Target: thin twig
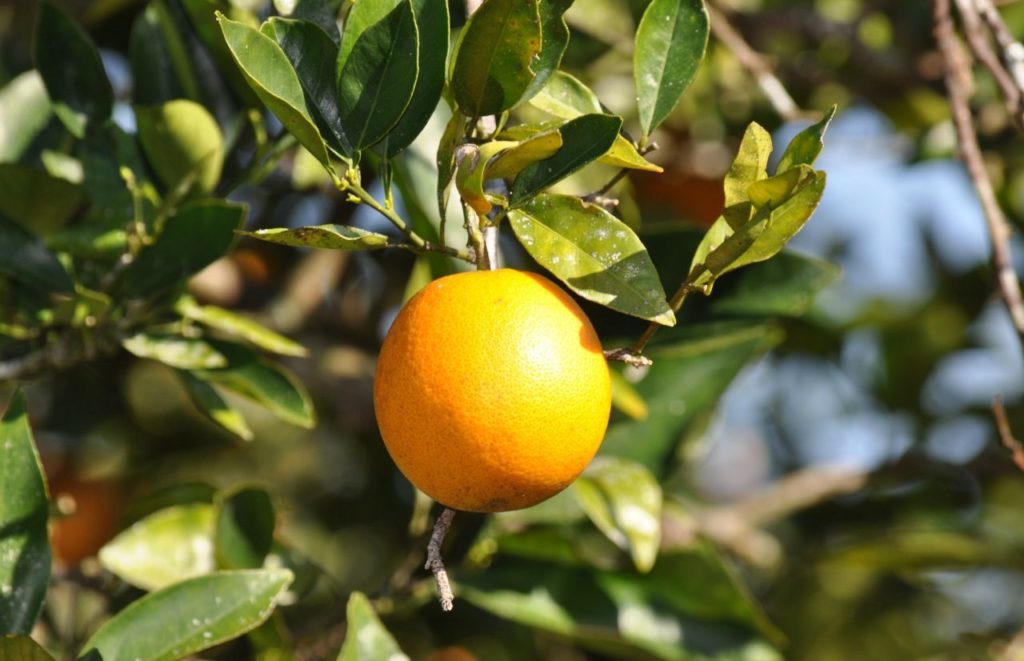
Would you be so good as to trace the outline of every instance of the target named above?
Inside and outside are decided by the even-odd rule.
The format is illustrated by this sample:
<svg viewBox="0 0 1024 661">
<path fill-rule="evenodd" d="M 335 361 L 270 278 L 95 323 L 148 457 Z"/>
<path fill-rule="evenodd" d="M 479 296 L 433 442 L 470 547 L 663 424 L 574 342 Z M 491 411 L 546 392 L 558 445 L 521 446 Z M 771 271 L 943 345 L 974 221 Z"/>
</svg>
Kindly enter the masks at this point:
<svg viewBox="0 0 1024 661">
<path fill-rule="evenodd" d="M 962 79 L 970 74 L 962 69 L 967 65 L 958 57 L 959 41 L 955 33 L 950 11 L 950 0 L 933 0 L 934 33 L 946 66 L 945 80 L 962 157 L 981 203 L 992 244 L 992 261 L 995 272 L 997 289 L 1005 304 L 1020 338 L 1024 342 L 1024 302 L 1019 281 L 1013 268 L 1009 247 L 1010 227 L 997 201 L 992 183 L 986 170 L 973 124 L 967 93 L 962 84 Z"/>
<path fill-rule="evenodd" d="M 765 96 L 779 115 L 788 121 L 797 120 L 802 117 L 802 112 L 779 79 L 775 75 L 772 67 L 767 58 L 753 49 L 742 36 L 729 22 L 723 12 L 708 4 L 711 29 L 716 38 L 731 51 L 739 62 L 755 79 Z"/>
<path fill-rule="evenodd" d="M 431 570 L 437 583 L 439 601 L 444 612 L 450 612 L 453 608 L 453 595 L 446 569 L 441 554 L 441 547 L 450 527 L 456 511 L 445 508 L 436 520 L 430 540 L 427 547 L 427 557 L 425 568 Z"/>
<path fill-rule="evenodd" d="M 975 5 L 992 33 L 1003 52 L 1003 56 L 1007 67 L 1017 86 L 1021 90 L 1022 98 L 1024 98 L 1024 45 L 1014 37 L 991 0 L 974 0 Z"/>
<path fill-rule="evenodd" d="M 1018 126 L 1022 126 L 1022 93 L 1009 72 L 993 49 L 985 33 L 985 26 L 979 13 L 979 9 L 975 0 L 955 0 L 960 14 L 967 43 L 974 56 L 992 75 L 1000 89 L 1009 115 Z"/>
<path fill-rule="evenodd" d="M 1001 443 L 1009 452 L 1014 463 L 1020 470 L 1024 471 L 1024 446 L 1013 435 L 1001 397 L 997 396 L 993 399 L 992 405 L 992 409 L 998 435 Z"/>
</svg>

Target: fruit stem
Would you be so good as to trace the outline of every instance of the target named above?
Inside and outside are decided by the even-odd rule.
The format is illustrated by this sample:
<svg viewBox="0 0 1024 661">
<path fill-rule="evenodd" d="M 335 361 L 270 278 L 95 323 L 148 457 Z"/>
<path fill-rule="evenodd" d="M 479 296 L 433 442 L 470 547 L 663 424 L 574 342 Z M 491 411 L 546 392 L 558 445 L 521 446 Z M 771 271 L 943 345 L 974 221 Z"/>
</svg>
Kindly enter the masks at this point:
<svg viewBox="0 0 1024 661">
<path fill-rule="evenodd" d="M 425 568 L 431 570 L 436 580 L 439 600 L 443 611 L 450 612 L 453 608 L 454 597 L 444 563 L 441 554 L 441 547 L 451 525 L 455 511 L 445 508 L 435 522 L 433 531 L 427 547 L 427 556 Z"/>
</svg>

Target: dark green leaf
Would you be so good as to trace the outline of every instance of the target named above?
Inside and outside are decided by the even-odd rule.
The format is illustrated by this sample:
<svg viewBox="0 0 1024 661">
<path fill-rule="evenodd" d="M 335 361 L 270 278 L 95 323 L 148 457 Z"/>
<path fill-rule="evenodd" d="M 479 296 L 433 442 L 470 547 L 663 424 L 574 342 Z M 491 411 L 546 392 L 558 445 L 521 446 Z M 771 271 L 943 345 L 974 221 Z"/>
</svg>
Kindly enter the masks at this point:
<svg viewBox="0 0 1024 661">
<path fill-rule="evenodd" d="M 303 227 L 294 229 L 282 228 L 271 228 L 258 230 L 254 232 L 238 232 L 241 234 L 265 241 L 297 247 L 344 250 L 362 250 L 388 247 L 388 238 L 384 235 L 348 226 L 329 224 L 317 226 Z"/>
<path fill-rule="evenodd" d="M 174 60 L 167 42 L 161 22 L 161 12 L 156 3 L 150 3 L 139 15 L 132 28 L 129 45 L 129 55 L 133 85 L 132 95 L 134 103 L 142 105 L 157 105 L 175 99 L 186 98 L 187 95 L 175 72 Z"/>
<path fill-rule="evenodd" d="M 784 251 L 771 259 L 761 263 L 753 265 L 733 276 L 735 285 L 725 293 L 717 292 L 711 303 L 713 311 L 717 313 L 759 316 L 797 316 L 805 313 L 812 303 L 816 293 L 836 280 L 841 272 L 834 264 L 786 251 Z M 724 280 L 722 286 L 727 286 Z"/>
<path fill-rule="evenodd" d="M 26 635 L 5 635 L 0 640 L 0 659 L 7 661 L 53 661 L 53 657 L 31 638 Z"/>
<path fill-rule="evenodd" d="M 55 256 L 46 249 L 41 240 L 16 223 L 0 216 L 0 272 L 8 275 L 26 284 L 44 291 L 61 292 L 70 292 L 73 287 L 71 279 Z"/>
<path fill-rule="evenodd" d="M 224 495 L 218 499 L 214 544 L 218 566 L 225 569 L 244 569 L 261 567 L 272 546 L 275 526 L 275 513 L 270 494 L 261 488 L 246 487 Z"/>
<path fill-rule="evenodd" d="M 496 114 L 513 107 L 522 97 L 536 76 L 536 71 L 532 68 L 542 45 L 541 24 L 537 0 L 489 0 L 481 5 L 464 27 L 456 48 L 450 84 L 453 96 L 463 114 L 474 117 Z"/>
<path fill-rule="evenodd" d="M 104 546 L 98 554 L 102 566 L 126 582 L 148 591 L 157 590 L 189 578 L 210 573 L 215 569 L 213 545 L 215 510 L 212 505 L 205 503 L 175 505 L 159 510 L 136 522 Z"/>
<path fill-rule="evenodd" d="M 139 357 L 155 360 L 180 369 L 191 369 L 224 367 L 227 363 L 226 358 L 208 343 L 200 339 L 169 335 L 154 335 L 146 333 L 140 333 L 122 340 L 122 346 L 131 353 Z"/>
<path fill-rule="evenodd" d="M 29 634 L 40 612 L 49 582 L 51 558 L 47 528 L 48 498 L 41 464 L 29 424 L 26 400 L 21 391 L 16 390 L 0 422 L 0 553 L 0 632 Z"/>
<path fill-rule="evenodd" d="M 289 59 L 275 41 L 253 28 L 242 23 L 232 21 L 218 13 L 217 17 L 227 43 L 235 60 L 250 86 L 260 99 L 291 133 L 325 166 L 329 166 L 330 161 L 324 140 L 312 117 L 302 86 Z"/>
<path fill-rule="evenodd" d="M 149 661 L 160 661 L 184 658 L 237 637 L 253 629 L 268 618 L 274 609 L 275 602 L 292 580 L 291 572 L 284 569 L 265 569 L 220 572 L 187 580 L 146 596 L 132 603 L 104 624 L 83 646 L 83 659 L 94 653 L 107 660 L 140 658 Z"/>
<path fill-rule="evenodd" d="M 781 340 L 781 334 L 773 327 L 764 323 L 748 324 L 714 324 L 691 327 L 678 339 L 650 347 L 645 353 L 655 362 L 634 386 L 647 403 L 649 414 L 644 420 L 623 421 L 611 425 L 599 452 L 604 455 L 633 459 L 659 475 L 689 425 L 714 406 L 733 379 L 745 365 Z M 645 439 L 643 443 L 636 443 L 637 438 Z"/>
<path fill-rule="evenodd" d="M 149 162 L 154 171 L 167 190 L 173 191 L 187 178 L 191 177 L 193 190 L 201 194 L 211 193 L 219 182 L 224 159 L 224 140 L 217 122 L 202 105 L 183 99 L 178 99 L 158 106 L 136 106 L 135 110 L 139 140 Z"/>
<path fill-rule="evenodd" d="M 127 233 L 122 229 L 111 229 L 84 224 L 80 224 L 57 232 L 48 236 L 45 241 L 46 246 L 52 251 L 68 253 L 72 255 L 100 259 L 114 257 L 125 251 L 127 244 Z"/>
<path fill-rule="evenodd" d="M 274 5 L 279 14 L 292 18 L 306 20 L 314 23 L 326 32 L 336 44 L 340 39 L 340 33 L 338 27 L 338 14 L 344 0 L 274 0 Z"/>
<path fill-rule="evenodd" d="M 383 141 L 383 154 L 390 159 L 415 140 L 426 125 L 438 104 L 444 86 L 449 42 L 449 14 L 446 0 L 412 0 L 419 34 L 418 66 L 419 72 L 414 91 L 408 106 L 400 119 Z"/>
<path fill-rule="evenodd" d="M 404 654 L 393 637 L 379 620 L 368 599 L 360 592 L 353 592 L 349 598 L 347 609 L 347 634 L 343 645 L 337 657 L 338 661 L 362 661 L 366 660 L 407 661 L 409 657 Z"/>
<path fill-rule="evenodd" d="M 252 440 L 253 434 L 242 415 L 227 403 L 218 391 L 207 382 L 198 379 L 183 370 L 178 372 L 191 400 L 200 411 L 215 423 L 231 433 L 246 441 Z"/>
<path fill-rule="evenodd" d="M 792 139 L 776 167 L 776 173 L 782 173 L 798 165 L 804 164 L 813 165 L 823 146 L 822 139 L 837 108 L 834 104 L 824 115 L 820 121 L 810 126 L 799 133 Z"/>
<path fill-rule="evenodd" d="M 305 428 L 312 428 L 315 424 L 315 413 L 308 393 L 299 381 L 285 368 L 261 357 L 246 348 L 238 345 L 219 342 L 214 345 L 228 360 L 228 367 L 211 370 L 197 370 L 192 373 L 199 378 L 250 398 L 286 422 Z"/>
<path fill-rule="evenodd" d="M 55 113 L 73 135 L 80 138 L 85 135 L 87 125 L 101 123 L 111 116 L 113 104 L 113 92 L 95 45 L 83 29 L 68 16 L 48 2 L 41 2 L 39 9 L 34 39 L 34 60 L 44 82 Z"/>
<path fill-rule="evenodd" d="M 284 19 L 274 17 L 264 24 L 262 31 L 277 41 L 293 66 L 307 98 L 307 103 L 320 130 L 327 142 L 337 153 L 349 157 L 353 156 L 353 148 L 340 119 L 336 93 L 335 72 L 338 56 L 338 46 L 322 28 L 308 21 Z"/>
<path fill-rule="evenodd" d="M 356 149 L 362 149 L 379 141 L 396 125 L 410 103 L 418 77 L 418 54 L 420 43 L 415 15 L 410 0 L 402 0 L 382 19 L 365 28 L 355 39 L 347 26 L 342 35 L 342 44 L 338 62 L 338 100 L 339 118 Z M 346 52 L 346 46 L 351 43 L 351 49 Z"/>
<path fill-rule="evenodd" d="M 0 168 L 0 213 L 18 222 L 38 235 L 45 237 L 66 224 L 86 200 L 81 187 L 66 180 L 55 177 L 38 170 L 13 163 L 1 163 Z"/>
<path fill-rule="evenodd" d="M 631 461 L 613 457 L 597 457 L 573 485 L 574 494 L 584 510 L 597 527 L 613 542 L 621 548 L 629 551 L 638 570 L 645 573 L 651 570 L 657 557 L 661 536 L 662 490 L 657 480 L 646 467 Z"/>
<path fill-rule="evenodd" d="M 307 350 L 297 343 L 271 330 L 251 319 L 215 306 L 201 306 L 188 297 L 180 299 L 175 309 L 185 317 L 199 322 L 210 327 L 241 338 L 265 350 L 284 355 L 297 356 L 307 356 Z"/>
<path fill-rule="evenodd" d="M 621 312 L 671 326 L 675 321 L 657 274 L 644 246 L 632 230 L 601 207 L 585 203 L 577 197 L 546 194 L 537 197 L 527 205 L 509 212 L 509 220 L 519 241 L 535 260 L 581 296 Z"/>
<path fill-rule="evenodd" d="M 513 205 L 521 205 L 534 195 L 564 178 L 607 153 L 615 141 L 623 121 L 617 116 L 598 114 L 588 114 L 569 121 L 559 129 L 563 143 L 561 149 L 551 157 L 528 167 L 521 172 L 514 182 L 511 191 L 511 201 Z"/>
<path fill-rule="evenodd" d="M 52 110 L 42 78 L 37 70 L 31 70 L 14 77 L 0 90 L 0 162 L 12 162 L 17 160 L 48 123 L 52 114 Z"/>
<path fill-rule="evenodd" d="M 536 75 L 521 99 L 528 99 L 543 87 L 548 79 L 557 72 L 570 39 L 570 32 L 563 16 L 574 0 L 538 0 L 541 35 L 541 50 L 534 60 L 531 66 Z M 593 112 L 602 112 L 598 110 Z"/>
<path fill-rule="evenodd" d="M 234 238 L 236 229 L 241 225 L 246 210 L 242 206 L 221 201 L 211 201 L 189 205 L 167 220 L 163 231 L 152 245 L 145 248 L 125 271 L 121 280 L 123 291 L 130 296 L 138 296 L 179 285 L 189 276 L 201 270 L 226 253 Z"/>
<path fill-rule="evenodd" d="M 709 28 L 708 16 L 702 0 L 653 0 L 646 8 L 637 30 L 634 57 L 634 77 L 637 93 L 640 123 L 645 136 L 649 136 L 658 125 L 667 117 L 693 79 L 703 58 L 707 43 Z"/>
</svg>

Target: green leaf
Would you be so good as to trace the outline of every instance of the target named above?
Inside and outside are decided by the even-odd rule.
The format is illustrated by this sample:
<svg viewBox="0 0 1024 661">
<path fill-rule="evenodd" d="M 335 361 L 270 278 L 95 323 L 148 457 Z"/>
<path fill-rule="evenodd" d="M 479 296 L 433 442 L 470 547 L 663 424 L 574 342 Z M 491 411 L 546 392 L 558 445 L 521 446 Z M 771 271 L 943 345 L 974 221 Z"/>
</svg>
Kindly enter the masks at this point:
<svg viewBox="0 0 1024 661">
<path fill-rule="evenodd" d="M 814 170 L 806 165 L 800 165 L 778 175 L 754 181 L 747 186 L 746 195 L 749 201 L 755 208 L 766 207 L 777 207 L 791 196 L 798 186 L 814 175 Z"/>
<path fill-rule="evenodd" d="M 380 621 L 366 596 L 360 592 L 354 592 L 350 595 L 347 607 L 347 634 L 342 647 L 337 657 L 338 661 L 408 661 L 408 656 L 404 654 L 393 637 Z"/>
<path fill-rule="evenodd" d="M 416 139 L 428 122 L 439 102 L 444 85 L 449 41 L 449 12 L 446 0 L 412 0 L 419 35 L 418 66 L 419 71 L 412 97 L 402 116 L 382 142 L 382 151 L 386 158 L 392 158 Z"/>
<path fill-rule="evenodd" d="M 418 77 L 418 53 L 420 42 L 415 15 L 410 1 L 402 0 L 382 19 L 363 30 L 354 41 L 347 25 L 342 37 L 342 48 L 339 54 L 337 83 L 339 118 L 356 149 L 362 149 L 379 141 L 397 124 L 411 101 Z M 351 51 L 344 50 L 351 42 Z"/>
<path fill-rule="evenodd" d="M 275 513 L 270 494 L 262 488 L 245 487 L 224 495 L 218 499 L 214 543 L 217 562 L 220 567 L 226 569 L 260 568 L 272 547 L 275 525 Z"/>
<path fill-rule="evenodd" d="M 489 0 L 481 5 L 464 27 L 456 48 L 450 84 L 452 94 L 461 111 L 467 116 L 476 117 L 497 114 L 514 106 L 521 99 L 536 76 L 533 66 L 542 46 L 541 22 L 537 0 Z"/>
<path fill-rule="evenodd" d="M 46 247 L 53 251 L 64 252 L 77 256 L 100 259 L 115 257 L 124 252 L 127 246 L 127 233 L 122 229 L 111 229 L 82 224 L 56 232 L 48 236 L 45 241 Z"/>
<path fill-rule="evenodd" d="M 338 46 L 323 29 L 311 22 L 272 17 L 261 29 L 277 42 L 293 66 L 307 98 L 308 105 L 321 133 L 332 148 L 341 155 L 352 158 L 354 150 L 340 119 L 336 93 L 335 72 L 338 56 Z"/>
<path fill-rule="evenodd" d="M 622 549 L 629 551 L 638 570 L 644 573 L 651 571 L 657 557 L 661 536 L 662 492 L 657 480 L 646 467 L 628 460 L 611 457 L 597 457 L 573 485 L 574 495 L 594 524 L 613 542 Z"/>
<path fill-rule="evenodd" d="M 0 659 L 7 661 L 53 661 L 53 657 L 31 638 L 26 635 L 12 635 L 3 635 L 0 639 Z"/>
<path fill-rule="evenodd" d="M 218 369 L 193 371 L 194 376 L 250 398 L 284 421 L 308 429 L 314 427 L 316 422 L 314 409 L 308 393 L 295 376 L 283 367 L 259 356 L 246 348 L 239 345 L 217 342 L 214 346 L 228 358 L 228 367 Z"/>
<path fill-rule="evenodd" d="M 521 205 L 533 196 L 607 153 L 614 142 L 622 124 L 622 119 L 616 116 L 599 114 L 591 114 L 581 116 L 566 123 L 559 129 L 563 143 L 561 149 L 549 158 L 525 168 L 514 181 L 510 195 L 513 206 Z"/>
<path fill-rule="evenodd" d="M 787 316 L 794 317 L 804 314 L 810 307 L 817 293 L 838 279 L 840 272 L 839 268 L 828 262 L 787 251 L 783 251 L 771 259 L 754 265 L 730 277 L 734 286 L 723 291 L 717 291 L 711 302 L 713 313 L 767 317 L 774 316 Z M 721 287 L 729 287 L 729 283 L 723 280 Z"/>
<path fill-rule="evenodd" d="M 724 205 L 723 216 L 731 228 L 738 229 L 750 221 L 752 210 L 748 192 L 752 183 L 767 177 L 766 167 L 772 150 L 772 141 L 769 133 L 756 122 L 752 122 L 745 131 L 737 155 L 725 177 L 724 186 Z"/>
<path fill-rule="evenodd" d="M 273 243 L 297 247 L 342 250 L 363 250 L 389 247 L 387 236 L 353 227 L 333 224 L 317 226 L 301 227 L 296 229 L 280 228 L 261 229 L 254 232 L 238 232 L 240 234 Z"/>
<path fill-rule="evenodd" d="M 0 272 L 33 287 L 49 292 L 70 292 L 73 287 L 71 279 L 55 256 L 46 249 L 41 240 L 16 223 L 0 216 Z"/>
<path fill-rule="evenodd" d="M 155 512 L 136 522 L 104 546 L 99 553 L 99 560 L 102 566 L 126 582 L 148 591 L 157 590 L 192 577 L 211 573 L 215 567 L 213 541 L 215 518 L 215 508 L 206 502 L 171 506 Z"/>
<path fill-rule="evenodd" d="M 646 9 L 637 29 L 633 65 L 640 121 L 644 136 L 648 136 L 669 114 L 693 79 L 702 61 L 708 40 L 709 22 L 703 0 L 653 0 Z"/>
<path fill-rule="evenodd" d="M 52 110 L 42 78 L 38 70 L 33 69 L 20 74 L 9 81 L 0 91 L 0 162 L 10 162 L 17 161 L 39 133 L 46 127 L 52 115 Z"/>
<path fill-rule="evenodd" d="M 239 22 L 231 21 L 218 12 L 217 18 L 231 53 L 251 88 L 290 133 L 326 167 L 330 167 L 330 161 L 324 140 L 313 119 L 305 98 L 302 86 L 289 59 L 276 43 L 258 30 Z"/>
<path fill-rule="evenodd" d="M 237 336 L 265 350 L 283 355 L 303 357 L 309 354 L 305 348 L 292 340 L 273 331 L 253 320 L 219 307 L 198 305 L 192 298 L 184 297 L 176 304 L 175 309 L 185 317 L 226 333 Z"/>
<path fill-rule="evenodd" d="M 456 109 L 449 120 L 440 140 L 436 157 L 437 173 L 437 198 L 439 218 L 445 218 L 448 204 L 456 172 L 455 152 L 465 135 L 467 118 Z"/>
<path fill-rule="evenodd" d="M 0 422 L 0 548 L 0 630 L 6 633 L 30 633 L 41 610 L 49 582 L 51 558 L 47 526 L 48 498 L 41 464 L 29 424 L 26 400 L 22 392 L 16 390 Z"/>
<path fill-rule="evenodd" d="M 456 176 L 456 185 L 463 200 L 479 214 L 484 215 L 491 211 L 492 206 L 484 191 L 485 177 L 489 161 L 497 154 L 514 146 L 517 143 L 504 141 L 490 141 L 478 146 L 473 145 L 474 152 L 470 155 L 465 156 L 458 165 Z"/>
<path fill-rule="evenodd" d="M 91 653 L 105 659 L 142 659 L 160 661 L 183 658 L 235 638 L 255 628 L 270 616 L 278 598 L 292 581 L 292 573 L 284 569 L 265 569 L 220 572 L 187 580 L 146 596 L 132 603 L 104 624 L 83 646 L 81 659 L 88 658 Z"/>
<path fill-rule="evenodd" d="M 129 42 L 129 58 L 133 83 L 132 96 L 134 103 L 141 105 L 156 105 L 175 99 L 187 98 L 188 95 L 176 74 L 176 58 L 172 53 L 164 33 L 163 13 L 156 3 L 150 3 L 139 15 L 132 27 Z"/>
<path fill-rule="evenodd" d="M 556 129 L 535 134 L 500 154 L 489 163 L 486 168 L 486 178 L 490 179 L 501 178 L 512 179 L 528 166 L 551 157 L 562 147 L 563 142 L 561 132 Z"/>
<path fill-rule="evenodd" d="M 231 433 L 246 441 L 252 440 L 253 434 L 242 415 L 229 404 L 213 386 L 206 382 L 196 378 L 186 371 L 177 371 L 188 393 L 193 404 L 206 416 L 215 423 Z"/>
<path fill-rule="evenodd" d="M 838 107 L 834 105 L 824 114 L 821 120 L 798 133 L 791 141 L 784 152 L 776 168 L 776 173 L 782 173 L 798 165 L 813 165 L 823 146 L 822 139 Z"/>
<path fill-rule="evenodd" d="M 200 339 L 169 335 L 155 335 L 147 333 L 140 333 L 122 340 L 122 346 L 137 357 L 155 360 L 176 368 L 183 369 L 215 368 L 226 366 L 227 359 L 208 343 Z"/>
<path fill-rule="evenodd" d="M 777 328 L 762 322 L 748 322 L 691 325 L 668 340 L 662 337 L 644 352 L 655 362 L 634 386 L 648 405 L 648 415 L 644 420 L 621 421 L 610 426 L 600 450 L 600 455 L 621 457 L 639 462 L 658 475 L 662 474 L 666 464 L 688 428 L 717 403 L 722 394 L 743 367 L 783 339 Z M 645 439 L 643 443 L 636 443 L 637 438 Z"/>
<path fill-rule="evenodd" d="M 68 181 L 35 169 L 13 163 L 0 163 L 0 212 L 37 234 L 44 237 L 65 225 L 86 200 L 82 188 Z"/>
<path fill-rule="evenodd" d="M 54 112 L 72 134 L 79 138 L 83 137 L 89 124 L 96 125 L 110 118 L 113 105 L 113 91 L 104 71 L 98 50 L 84 30 L 68 16 L 48 2 L 41 2 L 39 8 L 34 40 L 34 62 L 44 81 Z"/>
<path fill-rule="evenodd" d="M 211 200 L 186 206 L 167 220 L 162 232 L 153 244 L 143 249 L 121 276 L 121 287 L 127 296 L 140 296 L 179 285 L 188 277 L 198 272 L 226 253 L 235 237 L 235 230 L 242 225 L 246 207 L 228 202 Z"/>
<path fill-rule="evenodd" d="M 529 254 L 580 296 L 618 311 L 669 326 L 675 323 L 674 315 L 666 300 L 658 275 L 643 245 L 632 230 L 601 207 L 585 203 L 577 197 L 546 194 L 539 196 L 523 208 L 510 210 L 509 219 L 516 236 Z"/>
<path fill-rule="evenodd" d="M 574 0 L 538 0 L 541 36 L 541 49 L 531 65 L 536 75 L 521 99 L 528 99 L 541 89 L 552 75 L 557 73 L 570 39 L 570 31 L 563 16 Z"/>
<path fill-rule="evenodd" d="M 224 158 L 224 140 L 217 122 L 203 106 L 185 99 L 178 99 L 156 106 L 136 106 L 135 110 L 139 141 L 151 166 L 167 191 L 174 191 L 188 176 L 193 178 L 193 190 L 201 194 L 208 194 L 213 192 L 220 179 Z"/>
<path fill-rule="evenodd" d="M 613 407 L 634 420 L 644 420 L 648 415 L 648 408 L 643 398 L 629 381 L 618 371 L 614 369 L 610 371 L 611 377 L 611 394 Z"/>
</svg>

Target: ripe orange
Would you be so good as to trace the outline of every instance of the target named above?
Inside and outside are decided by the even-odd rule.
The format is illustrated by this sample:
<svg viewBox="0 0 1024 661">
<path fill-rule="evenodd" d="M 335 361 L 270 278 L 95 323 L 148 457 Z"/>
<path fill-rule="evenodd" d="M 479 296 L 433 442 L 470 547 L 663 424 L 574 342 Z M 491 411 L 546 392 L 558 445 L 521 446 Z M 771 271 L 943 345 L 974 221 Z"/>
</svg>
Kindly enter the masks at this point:
<svg viewBox="0 0 1024 661">
<path fill-rule="evenodd" d="M 118 485 L 110 480 L 85 480 L 72 475 L 60 475 L 50 482 L 50 491 L 55 501 L 60 502 L 67 499 L 72 508 L 66 515 L 52 521 L 50 535 L 54 556 L 66 565 L 73 566 L 88 557 L 95 555 L 102 546 L 116 535 L 123 505 L 123 496 Z"/>
<path fill-rule="evenodd" d="M 409 480 L 432 498 L 453 509 L 483 512 L 505 511 L 531 506 L 554 495 L 570 484 L 594 457 L 606 430 L 610 411 L 610 376 L 596 332 L 578 305 L 559 287 L 539 275 L 508 269 L 460 273 L 435 280 L 413 297 L 399 313 L 383 344 L 376 372 L 374 399 L 379 427 L 390 455 Z"/>
</svg>

